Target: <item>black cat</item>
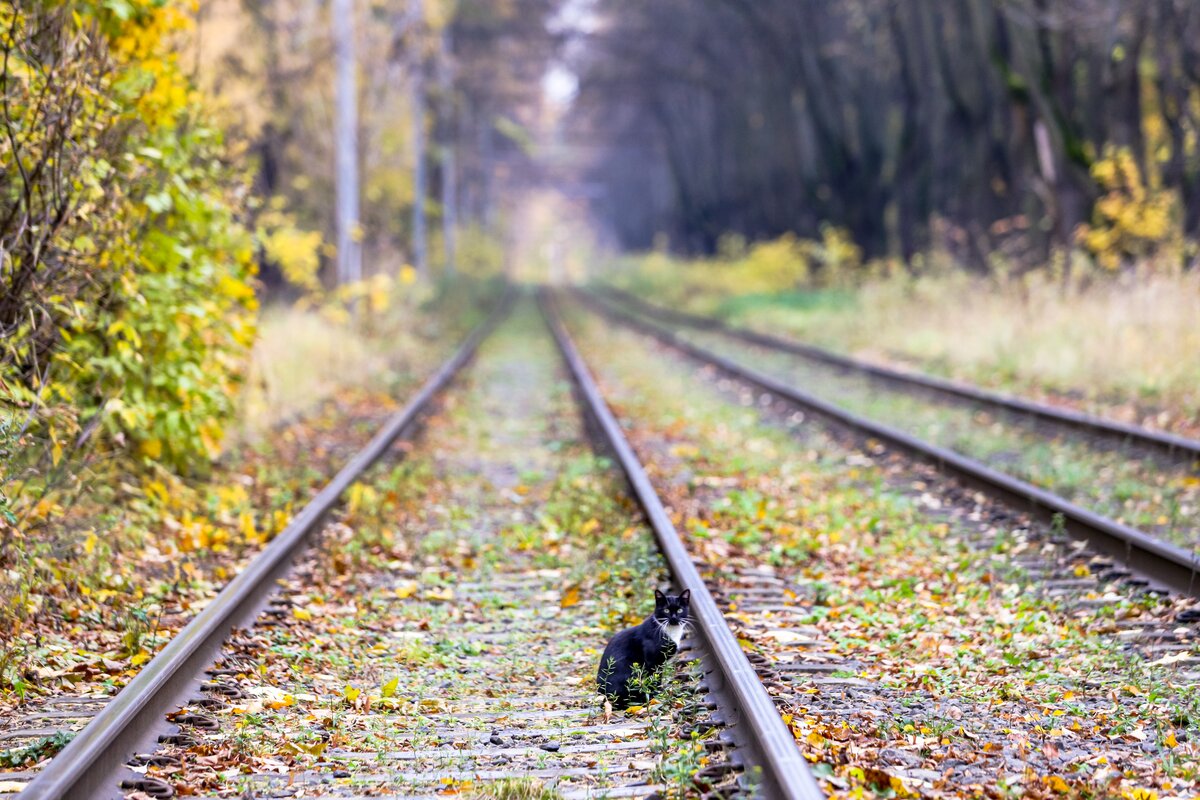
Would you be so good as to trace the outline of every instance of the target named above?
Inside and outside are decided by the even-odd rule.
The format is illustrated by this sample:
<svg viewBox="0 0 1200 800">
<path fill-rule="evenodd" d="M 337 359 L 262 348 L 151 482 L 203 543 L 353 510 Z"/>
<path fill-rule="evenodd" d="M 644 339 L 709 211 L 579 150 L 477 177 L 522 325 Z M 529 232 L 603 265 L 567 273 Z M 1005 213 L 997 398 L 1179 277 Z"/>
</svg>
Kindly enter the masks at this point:
<svg viewBox="0 0 1200 800">
<path fill-rule="evenodd" d="M 647 677 L 654 673 L 675 653 L 689 619 L 690 590 L 685 590 L 677 596 L 667 595 L 655 589 L 655 612 L 637 626 L 622 631 L 615 635 L 605 648 L 597 675 L 598 690 L 617 708 L 626 708 L 634 701 L 645 702 L 649 699 L 644 690 L 630 686 L 630 681 L 635 675 L 635 667 L 640 667 L 640 674 Z"/>
</svg>

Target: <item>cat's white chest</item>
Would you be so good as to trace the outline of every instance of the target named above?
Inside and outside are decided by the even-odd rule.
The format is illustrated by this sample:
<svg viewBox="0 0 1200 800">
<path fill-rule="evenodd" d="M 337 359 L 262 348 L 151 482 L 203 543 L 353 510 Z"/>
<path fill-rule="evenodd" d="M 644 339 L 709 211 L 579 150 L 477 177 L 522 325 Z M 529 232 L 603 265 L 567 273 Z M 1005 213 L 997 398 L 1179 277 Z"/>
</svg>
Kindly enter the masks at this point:
<svg viewBox="0 0 1200 800">
<path fill-rule="evenodd" d="M 663 626 L 663 629 L 667 636 L 672 640 L 676 647 L 680 645 L 684 631 L 684 626 L 681 624 L 668 624 Z"/>
</svg>

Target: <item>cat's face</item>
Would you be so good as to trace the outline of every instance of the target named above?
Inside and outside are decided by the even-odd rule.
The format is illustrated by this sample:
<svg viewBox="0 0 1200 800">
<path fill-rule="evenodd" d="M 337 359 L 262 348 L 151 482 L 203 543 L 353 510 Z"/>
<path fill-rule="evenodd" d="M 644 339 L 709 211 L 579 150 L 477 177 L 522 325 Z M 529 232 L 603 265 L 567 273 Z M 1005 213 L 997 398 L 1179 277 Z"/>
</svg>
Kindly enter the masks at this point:
<svg viewBox="0 0 1200 800">
<path fill-rule="evenodd" d="M 685 590 L 678 595 L 668 595 L 656 589 L 655 594 L 656 603 L 654 617 L 661 623 L 669 625 L 678 625 L 689 620 L 690 616 L 690 590 Z"/>
</svg>

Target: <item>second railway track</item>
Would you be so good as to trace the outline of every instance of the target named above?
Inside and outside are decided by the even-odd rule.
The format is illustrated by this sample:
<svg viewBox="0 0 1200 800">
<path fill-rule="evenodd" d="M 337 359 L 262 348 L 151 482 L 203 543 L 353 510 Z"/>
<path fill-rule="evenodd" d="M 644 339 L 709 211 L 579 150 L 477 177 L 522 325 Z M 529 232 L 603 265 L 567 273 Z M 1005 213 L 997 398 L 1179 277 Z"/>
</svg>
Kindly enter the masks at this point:
<svg viewBox="0 0 1200 800">
<path fill-rule="evenodd" d="M 754 384 L 685 361 L 636 332 L 568 306 L 568 317 L 662 497 L 706 559 L 705 576 L 808 757 L 818 762 L 829 792 L 891 796 L 1190 796 L 1200 662 L 1195 601 L 1153 592 L 1116 562 L 878 442 L 866 442 Z"/>
<path fill-rule="evenodd" d="M 1054 521 L 1071 534 L 1085 540 L 1104 553 L 1118 559 L 1156 585 L 1200 597 L 1200 544 L 1193 542 L 1183 545 L 1097 513 L 1090 507 L 1055 493 L 1052 488 L 1036 485 L 1003 469 L 995 468 L 954 449 L 917 437 L 908 431 L 846 408 L 837 395 L 820 394 L 750 364 L 745 357 L 731 356 L 700 345 L 670 329 L 632 314 L 608 302 L 590 302 L 589 296 L 583 295 L 585 306 L 663 342 L 702 363 L 709 364 L 841 426 L 868 440 L 878 441 L 932 464 L 961 480 L 986 491 L 1017 508 L 1037 514 L 1047 523 Z M 1195 516 L 1200 510 L 1187 505 L 1188 515 Z"/>
<path fill-rule="evenodd" d="M 1096 513 L 1190 551 L 1200 545 L 1200 442 L 921 375 L 905 373 L 821 350 L 812 346 L 652 306 L 640 299 L 617 294 L 618 304 L 608 294 L 590 296 L 609 309 L 657 326 L 667 325 L 678 340 L 788 384 L 857 415 L 939 447 L 975 459 Z"/>
<path fill-rule="evenodd" d="M 605 288 L 604 294 L 652 318 L 700 330 L 709 330 L 759 346 L 791 353 L 847 371 L 861 373 L 896 384 L 1007 410 L 1123 443 L 1160 451 L 1169 456 L 1200 461 L 1200 441 L 1168 432 L 1155 430 L 997 392 L 921 373 L 909 372 L 875 364 L 790 339 L 745 328 L 734 327 L 716 319 L 659 307 L 629 293 L 613 288 Z"/>
</svg>

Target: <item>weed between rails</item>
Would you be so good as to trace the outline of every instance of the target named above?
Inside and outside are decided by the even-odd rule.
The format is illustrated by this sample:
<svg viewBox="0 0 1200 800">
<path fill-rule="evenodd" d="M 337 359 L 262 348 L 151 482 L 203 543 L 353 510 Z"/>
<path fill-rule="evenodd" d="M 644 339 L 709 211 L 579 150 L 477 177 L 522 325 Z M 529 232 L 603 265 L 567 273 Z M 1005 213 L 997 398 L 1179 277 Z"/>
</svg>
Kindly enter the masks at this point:
<svg viewBox="0 0 1200 800">
<path fill-rule="evenodd" d="M 793 601 L 851 669 L 842 673 L 879 687 L 856 697 L 857 714 L 834 711 L 839 690 L 799 684 L 787 719 L 809 758 L 822 763 L 828 789 L 894 796 L 915 790 L 903 771 L 879 771 L 881 751 L 901 750 L 918 776 L 956 770 L 983 791 L 1081 795 L 1138 792 L 1189 793 L 1200 761 L 1199 688 L 1122 647 L 1117 625 L 1168 618 L 1189 602 L 1114 594 L 1074 607 L 1037 593 L 1012 560 L 1036 556 L 1041 545 L 1019 526 L 981 529 L 995 540 L 991 551 L 978 552 L 968 542 L 968 528 L 986 524 L 986 507 L 956 518 L 927 484 L 927 473 L 898 461 L 877 461 L 846 448 L 813 423 L 763 421 L 754 395 L 741 394 L 732 383 L 699 381 L 692 370 L 627 332 L 578 314 L 570 321 L 619 415 L 638 422 L 628 434 L 716 585 L 737 565 L 771 563 L 804 590 Z M 761 631 L 742 640 L 743 646 L 783 660 L 804 659 L 765 612 L 741 612 L 734 592 L 726 614 L 733 624 Z M 1015 776 L 983 765 L 1021 762 Z M 1075 574 L 1087 576 L 1086 562 L 1079 558 Z"/>
<path fill-rule="evenodd" d="M 556 789 L 546 786 L 539 780 L 528 778 L 507 778 L 479 786 L 471 790 L 470 797 L 480 800 L 560 800 L 562 796 Z"/>
</svg>

